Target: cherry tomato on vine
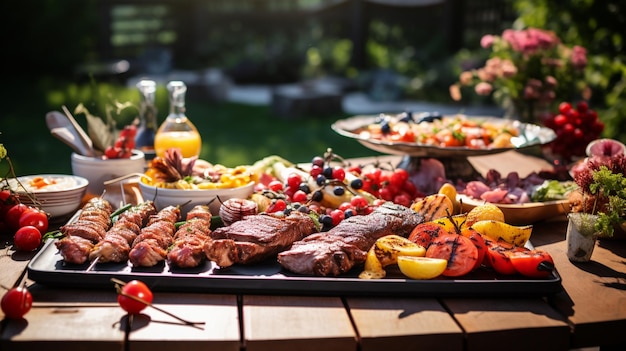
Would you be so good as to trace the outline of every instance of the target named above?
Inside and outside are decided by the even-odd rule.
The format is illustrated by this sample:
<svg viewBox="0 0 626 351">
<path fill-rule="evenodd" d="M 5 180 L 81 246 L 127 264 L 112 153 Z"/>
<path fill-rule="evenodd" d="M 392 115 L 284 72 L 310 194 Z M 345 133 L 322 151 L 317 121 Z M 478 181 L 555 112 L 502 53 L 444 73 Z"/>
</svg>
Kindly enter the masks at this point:
<svg viewBox="0 0 626 351">
<path fill-rule="evenodd" d="M 9 289 L 2 298 L 0 304 L 3 312 L 7 318 L 16 319 L 20 319 L 31 309 L 32 305 L 32 295 L 26 287 L 18 287 Z"/>
<path fill-rule="evenodd" d="M 19 220 L 19 227 L 32 226 L 38 229 L 40 233 L 46 233 L 49 225 L 48 216 L 45 212 L 37 209 L 33 209 L 35 210 L 31 210 L 23 212 Z"/>
<path fill-rule="evenodd" d="M 42 241 L 42 234 L 36 227 L 32 226 L 23 226 L 17 230 L 14 236 L 14 244 L 19 251 L 23 251 L 27 252 L 36 250 L 41 245 Z"/>
<path fill-rule="evenodd" d="M 9 190 L 5 189 L 0 191 L 0 219 L 3 219 L 8 210 L 12 207 L 17 203 L 17 197 Z"/>
<path fill-rule="evenodd" d="M 5 216 L 5 222 L 9 227 L 10 229 L 14 230 L 18 230 L 20 226 L 19 223 L 20 218 L 25 211 L 31 210 L 30 206 L 20 203 L 10 208 L 7 212 Z"/>
<path fill-rule="evenodd" d="M 137 314 L 147 307 L 147 304 L 151 304 L 153 300 L 153 294 L 146 284 L 138 280 L 132 280 L 127 283 L 121 288 L 121 292 L 117 298 L 118 303 L 122 309 L 131 314 Z M 146 302 L 136 301 L 133 297 L 137 298 Z"/>
</svg>

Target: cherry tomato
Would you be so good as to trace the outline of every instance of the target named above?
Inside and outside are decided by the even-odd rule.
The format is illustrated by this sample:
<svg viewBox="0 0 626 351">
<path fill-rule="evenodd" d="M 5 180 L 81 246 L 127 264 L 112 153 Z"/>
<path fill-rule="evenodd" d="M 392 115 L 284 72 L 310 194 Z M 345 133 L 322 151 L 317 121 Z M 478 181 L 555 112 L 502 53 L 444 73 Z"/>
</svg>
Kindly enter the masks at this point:
<svg viewBox="0 0 626 351">
<path fill-rule="evenodd" d="M 399 187 L 401 188 L 404 184 L 409 178 L 409 174 L 408 171 L 402 168 L 396 168 L 393 172 L 390 177 L 390 183 L 394 184 Z"/>
<path fill-rule="evenodd" d="M 282 182 L 278 180 L 273 180 L 268 184 L 268 188 L 273 191 L 278 192 L 280 192 L 284 190 L 284 186 Z"/>
<path fill-rule="evenodd" d="M 32 305 L 32 296 L 26 287 L 18 287 L 9 289 L 2 298 L 1 303 L 1 308 L 3 312 L 7 318 L 16 319 L 20 319 L 31 309 Z"/>
<path fill-rule="evenodd" d="M 273 213 L 283 211 L 287 208 L 287 205 L 285 201 L 281 199 L 276 199 L 269 205 L 266 211 L 266 212 L 271 213 Z"/>
<path fill-rule="evenodd" d="M 38 229 L 40 233 L 47 233 L 49 223 L 48 219 L 48 215 L 44 212 L 37 209 L 32 210 L 24 211 L 20 217 L 19 222 L 19 227 L 29 226 L 33 226 Z"/>
<path fill-rule="evenodd" d="M 0 220 L 3 220 L 5 215 L 10 208 L 14 206 L 17 202 L 17 197 L 9 190 L 5 189 L 0 191 Z"/>
<path fill-rule="evenodd" d="M 332 210 L 329 215 L 332 219 L 332 225 L 335 226 L 345 219 L 345 214 L 342 210 L 336 209 L 334 210 Z"/>
<path fill-rule="evenodd" d="M 515 250 L 507 253 L 514 268 L 521 274 L 527 277 L 533 277 L 541 278 L 548 277 L 555 267 L 554 262 L 550 254 L 547 252 L 539 250 Z"/>
<path fill-rule="evenodd" d="M 458 234 L 442 234 L 434 238 L 427 250 L 425 256 L 433 258 L 442 258 L 448 260 L 446 270 L 441 274 L 450 277 L 456 277 L 464 275 L 472 271 L 476 265 L 478 257 L 478 250 L 469 238 L 463 236 Z"/>
<path fill-rule="evenodd" d="M 153 300 L 153 293 L 142 281 L 136 280 L 131 280 L 122 287 L 121 292 L 117 298 L 118 303 L 122 309 L 131 314 L 137 314 L 147 307 L 147 304 L 151 304 Z M 145 303 L 133 299 L 133 297 L 143 300 Z"/>
<path fill-rule="evenodd" d="M 23 251 L 33 251 L 39 248 L 42 242 L 42 234 L 36 227 L 32 226 L 24 226 L 17 230 L 14 236 L 14 244 L 18 250 Z"/>
<path fill-rule="evenodd" d="M 7 212 L 5 216 L 5 221 L 11 230 L 15 230 L 19 229 L 20 225 L 19 226 L 19 221 L 22 214 L 26 211 L 31 209 L 31 207 L 25 204 L 19 203 L 10 208 Z"/>
<path fill-rule="evenodd" d="M 304 191 L 300 190 L 296 190 L 298 191 L 295 191 L 292 197 L 292 201 L 295 202 L 304 203 L 308 200 L 307 195 Z"/>
<path fill-rule="evenodd" d="M 295 188 L 297 189 L 300 185 L 302 182 L 302 178 L 300 175 L 300 174 L 293 172 L 294 173 L 290 173 L 287 178 L 287 183 L 289 187 Z"/>
</svg>

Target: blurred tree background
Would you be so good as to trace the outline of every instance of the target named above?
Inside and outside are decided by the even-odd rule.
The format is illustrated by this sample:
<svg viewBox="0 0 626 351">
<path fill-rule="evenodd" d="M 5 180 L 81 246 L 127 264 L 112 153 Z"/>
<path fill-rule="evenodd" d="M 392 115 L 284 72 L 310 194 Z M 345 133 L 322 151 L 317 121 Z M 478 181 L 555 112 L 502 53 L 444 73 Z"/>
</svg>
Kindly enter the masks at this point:
<svg viewBox="0 0 626 351">
<path fill-rule="evenodd" d="M 0 142 L 7 147 L 18 174 L 33 172 L 69 172 L 69 149 L 51 136 L 42 118 L 46 112 L 83 103 L 96 114 L 102 115 L 114 101 L 138 101 L 139 96 L 127 80 L 140 75 L 162 75 L 173 70 L 199 72 L 216 67 L 235 84 L 262 84 L 272 86 L 328 77 L 339 77 L 352 83 L 344 88 L 364 92 L 373 100 L 393 100 L 412 99 L 453 105 L 447 89 L 463 68 L 483 65 L 486 53 L 478 45 L 483 34 L 498 34 L 514 25 L 553 29 L 566 43 L 585 46 L 589 54 L 588 78 L 594 89 L 591 105 L 607 125 L 604 135 L 626 141 L 626 57 L 624 46 L 626 24 L 624 2 L 617 0 L 574 0 L 563 3 L 544 0 L 479 0 L 407 1 L 363 0 L 134 0 L 23 0 L 3 2 L 1 12 L 5 46 L 3 79 L 7 85 L 1 101 Z M 227 164 L 248 163 L 266 155 L 277 153 L 300 163 L 329 146 L 346 157 L 368 155 L 371 151 L 332 132 L 328 125 L 345 114 L 335 113 L 285 120 L 277 117 L 268 106 L 246 106 L 194 96 L 190 87 L 188 114 L 201 131 L 205 140 L 202 157 L 214 162 Z M 166 94 L 161 86 L 157 99 L 160 119 L 164 118 L 168 111 Z M 121 125 L 130 121 L 133 116 L 115 115 Z M 485 99 L 463 103 L 490 104 Z"/>
</svg>

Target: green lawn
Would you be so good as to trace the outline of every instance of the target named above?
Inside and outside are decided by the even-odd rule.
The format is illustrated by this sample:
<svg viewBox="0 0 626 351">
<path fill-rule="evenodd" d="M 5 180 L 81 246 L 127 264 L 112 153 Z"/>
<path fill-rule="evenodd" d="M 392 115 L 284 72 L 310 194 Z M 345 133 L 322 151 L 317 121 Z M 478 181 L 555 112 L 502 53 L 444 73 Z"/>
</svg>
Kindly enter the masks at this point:
<svg viewBox="0 0 626 351">
<path fill-rule="evenodd" d="M 228 103 L 197 101 L 187 101 L 187 114 L 199 130 L 203 139 L 202 158 L 210 162 L 233 166 L 252 163 L 266 156 L 276 154 L 295 162 L 308 162 L 313 156 L 322 154 L 329 147 L 344 157 L 356 157 L 377 154 L 354 141 L 336 134 L 330 127 L 334 121 L 348 116 L 342 114 L 323 116 L 303 116 L 299 118 L 284 119 L 274 115 L 269 106 L 258 106 Z M 0 142 L 6 147 L 17 175 L 45 173 L 71 173 L 70 157 L 72 150 L 50 134 L 45 122 L 45 114 L 51 110 L 60 110 L 63 103 L 72 110 L 81 100 L 72 88 L 65 92 L 59 87 L 44 84 L 42 88 L 25 86 L 12 94 L 4 95 L 2 104 L 5 108 L 0 123 Z M 7 162 L 3 160 L 0 164 L 0 174 L 5 175 L 8 168 Z M 159 121 L 164 120 L 167 110 L 159 107 Z M 83 125 L 87 124 L 83 115 L 76 118 Z M 134 91 L 119 93 L 135 95 Z"/>
</svg>

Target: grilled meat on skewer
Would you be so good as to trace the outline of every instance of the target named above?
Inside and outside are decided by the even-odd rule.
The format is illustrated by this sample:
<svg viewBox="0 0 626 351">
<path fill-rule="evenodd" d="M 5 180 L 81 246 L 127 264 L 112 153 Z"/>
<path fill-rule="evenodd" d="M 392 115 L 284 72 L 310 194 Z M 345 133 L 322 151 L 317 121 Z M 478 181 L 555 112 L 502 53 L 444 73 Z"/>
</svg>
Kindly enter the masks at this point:
<svg viewBox="0 0 626 351">
<path fill-rule="evenodd" d="M 167 255 L 168 264 L 183 268 L 189 268 L 196 267 L 207 258 L 203 251 L 203 245 L 211 231 L 210 227 L 212 215 L 208 206 L 201 205 L 193 207 L 186 217 L 186 222 L 179 227 L 174 236 L 174 243 Z"/>
<path fill-rule="evenodd" d="M 152 201 L 147 201 L 132 207 L 119 215 L 112 227 L 107 232 L 103 239 L 96 243 L 89 253 L 89 259 L 92 261 L 96 259 L 101 263 L 108 262 L 123 262 L 127 260 L 131 248 L 130 246 L 140 232 L 141 229 L 148 220 L 150 216 L 157 213 L 156 207 Z"/>
<path fill-rule="evenodd" d="M 412 210 L 403 206 L 388 202 L 375 209 L 371 214 L 360 216 L 355 216 L 345 219 L 335 227 L 324 233 L 314 234 L 294 243 L 291 248 L 278 254 L 278 262 L 285 268 L 290 271 L 301 274 L 320 276 L 336 276 L 347 272 L 356 265 L 364 262 L 368 251 L 378 238 L 387 235 L 394 234 L 407 237 L 414 227 L 423 221 L 423 217 Z"/>
<path fill-rule="evenodd" d="M 151 267 L 166 259 L 168 247 L 173 243 L 173 236 L 176 230 L 176 223 L 180 218 L 181 214 L 179 208 L 174 206 L 168 206 L 157 213 L 156 215 L 150 216 L 148 223 L 141 229 L 140 233 L 133 242 L 129 257 L 131 264 L 136 267 Z"/>
<path fill-rule="evenodd" d="M 250 215 L 228 226 L 215 229 L 210 235 L 210 239 L 206 240 L 204 247 L 204 251 L 207 257 L 221 267 L 226 267 L 236 264 L 247 264 L 260 261 L 275 255 L 279 252 L 288 248 L 295 242 L 317 231 L 314 221 L 306 214 L 295 211 L 286 217 L 277 217 L 267 214 Z"/>
<path fill-rule="evenodd" d="M 92 198 L 83 206 L 77 220 L 60 227 L 60 232 L 65 236 L 55 243 L 61 254 L 65 262 L 77 264 L 81 264 L 86 262 L 89 256 L 90 251 L 96 243 L 104 237 L 111 224 L 111 216 L 113 209 L 111 205 L 107 200 L 100 198 Z"/>
</svg>

